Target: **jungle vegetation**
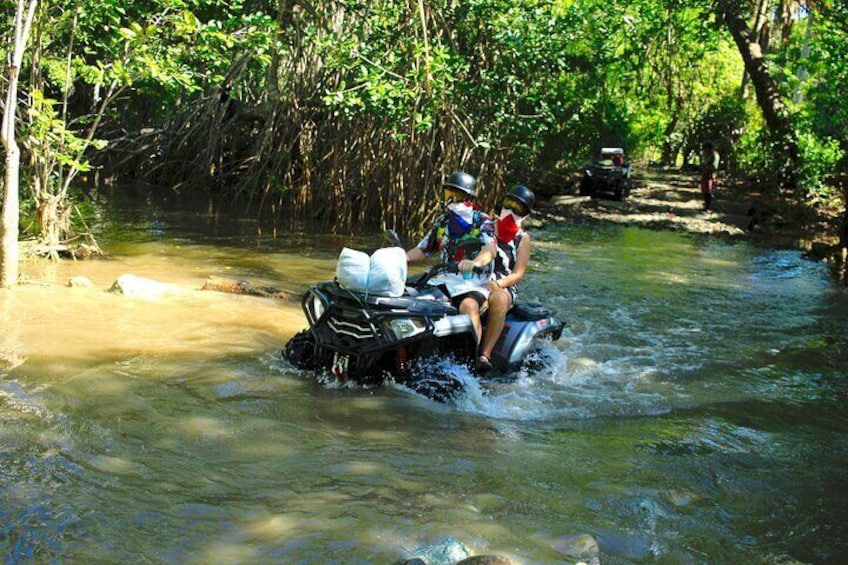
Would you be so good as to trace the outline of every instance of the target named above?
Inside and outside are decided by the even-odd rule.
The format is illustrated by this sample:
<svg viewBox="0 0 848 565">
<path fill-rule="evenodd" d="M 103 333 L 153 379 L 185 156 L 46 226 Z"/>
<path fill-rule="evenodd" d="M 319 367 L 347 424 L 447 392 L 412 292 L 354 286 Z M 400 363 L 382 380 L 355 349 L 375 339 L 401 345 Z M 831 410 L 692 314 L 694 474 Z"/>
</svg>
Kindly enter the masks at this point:
<svg viewBox="0 0 848 565">
<path fill-rule="evenodd" d="M 79 208 L 81 185 L 97 180 L 142 181 L 180 191 L 200 191 L 252 199 L 258 207 L 292 218 L 308 218 L 318 229 L 342 231 L 364 224 L 413 233 L 431 219 L 438 182 L 451 170 L 462 169 L 477 175 L 489 199 L 517 180 L 539 187 L 555 187 L 603 144 L 622 145 L 641 162 L 680 166 L 708 139 L 717 145 L 728 171 L 762 190 L 810 207 L 825 201 L 844 203 L 848 176 L 848 4 L 835 0 L 140 0 L 3 0 L 3 31 L 3 285 L 15 283 L 17 255 L 11 248 L 20 235 L 39 238 L 43 252 L 55 254 L 66 241 L 88 231 Z"/>
</svg>

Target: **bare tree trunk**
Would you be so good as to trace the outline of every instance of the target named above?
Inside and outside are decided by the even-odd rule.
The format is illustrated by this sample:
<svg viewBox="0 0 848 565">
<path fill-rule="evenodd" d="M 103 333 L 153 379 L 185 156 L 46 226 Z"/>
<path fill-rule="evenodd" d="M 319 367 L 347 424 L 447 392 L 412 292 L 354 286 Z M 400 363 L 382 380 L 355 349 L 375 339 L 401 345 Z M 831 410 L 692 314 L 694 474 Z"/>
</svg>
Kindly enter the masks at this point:
<svg viewBox="0 0 848 565">
<path fill-rule="evenodd" d="M 0 264 L 0 287 L 11 287 L 17 283 L 19 250 L 18 245 L 19 215 L 19 188 L 20 150 L 15 139 L 15 129 L 17 110 L 17 92 L 20 69 L 38 0 L 18 0 L 15 19 L 13 54 L 9 71 L 9 82 L 5 100 L 5 106 L 0 134 L 6 152 L 2 223 L 0 227 L 2 234 L 0 249 L 2 260 Z"/>
<path fill-rule="evenodd" d="M 2 226 L 0 226 L 2 233 L 2 247 L 0 251 L 2 255 L 2 265 L 0 265 L 0 287 L 12 287 L 17 283 L 19 253 L 18 242 L 19 220 L 19 178 L 20 150 L 13 137 L 8 143 L 4 135 L 3 143 L 6 150 L 5 168 L 5 183 L 3 201 Z"/>
<path fill-rule="evenodd" d="M 781 184 L 785 188 L 794 192 L 797 188 L 797 176 L 799 153 L 795 133 L 791 123 L 788 110 L 782 99 L 776 83 L 770 73 L 761 47 L 757 37 L 748 26 L 744 18 L 740 15 L 737 3 L 732 0 L 719 0 L 720 15 L 727 26 L 740 52 L 752 84 L 767 127 L 778 142 Z"/>
</svg>

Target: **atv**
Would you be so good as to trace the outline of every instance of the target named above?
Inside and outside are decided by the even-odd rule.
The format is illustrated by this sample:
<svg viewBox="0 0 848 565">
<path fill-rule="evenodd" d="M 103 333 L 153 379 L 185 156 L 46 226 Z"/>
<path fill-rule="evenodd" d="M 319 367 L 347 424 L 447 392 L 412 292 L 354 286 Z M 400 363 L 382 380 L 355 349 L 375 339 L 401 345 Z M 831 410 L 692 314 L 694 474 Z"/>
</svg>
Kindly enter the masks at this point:
<svg viewBox="0 0 848 565">
<path fill-rule="evenodd" d="M 622 200 L 628 196 L 632 188 L 632 181 L 631 177 L 632 165 L 625 161 L 624 149 L 606 147 L 601 149 L 598 160 L 593 164 L 584 168 L 579 191 L 579 195 L 587 195 L 594 199 L 607 195 L 616 200 Z"/>
<path fill-rule="evenodd" d="M 436 266 L 419 276 L 407 278 L 403 296 L 395 297 L 371 295 L 346 288 L 336 280 L 322 282 L 310 287 L 302 298 L 302 305 L 309 327 L 296 334 L 285 346 L 282 356 L 296 368 L 328 374 L 339 382 L 349 380 L 362 385 L 380 384 L 389 379 L 435 400 L 448 401 L 461 391 L 463 384 L 456 378 L 438 371 L 427 360 L 447 358 L 473 369 L 477 351 L 477 336 L 469 315 L 461 314 L 451 303 L 445 285 L 436 283 L 447 274 L 456 273 L 456 264 Z M 494 369 L 478 378 L 485 381 L 514 379 L 531 351 L 542 338 L 558 340 L 565 324 L 539 303 L 518 300 L 508 314 L 503 331 L 491 356 Z"/>
</svg>

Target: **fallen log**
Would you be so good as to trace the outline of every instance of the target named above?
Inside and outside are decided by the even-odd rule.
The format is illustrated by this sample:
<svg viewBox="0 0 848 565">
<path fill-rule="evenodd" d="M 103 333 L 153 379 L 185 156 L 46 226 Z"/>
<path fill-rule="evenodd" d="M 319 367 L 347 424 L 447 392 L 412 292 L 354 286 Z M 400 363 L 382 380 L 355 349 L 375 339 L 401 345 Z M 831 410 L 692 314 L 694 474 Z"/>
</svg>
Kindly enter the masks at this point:
<svg viewBox="0 0 848 565">
<path fill-rule="evenodd" d="M 272 287 L 255 287 L 248 281 L 242 281 L 215 276 L 209 276 L 200 290 L 211 290 L 236 294 L 243 294 L 268 298 L 288 300 L 295 300 L 299 299 L 299 294 L 286 290 L 277 289 Z"/>
</svg>

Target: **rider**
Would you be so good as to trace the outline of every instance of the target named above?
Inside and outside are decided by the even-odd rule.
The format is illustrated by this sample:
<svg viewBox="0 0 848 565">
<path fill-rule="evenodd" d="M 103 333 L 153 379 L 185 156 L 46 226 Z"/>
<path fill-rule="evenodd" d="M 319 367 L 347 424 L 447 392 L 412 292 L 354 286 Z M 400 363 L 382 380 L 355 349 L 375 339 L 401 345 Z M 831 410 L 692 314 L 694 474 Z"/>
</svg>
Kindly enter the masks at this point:
<svg viewBox="0 0 848 565">
<path fill-rule="evenodd" d="M 701 172 L 700 187 L 704 204 L 704 211 L 708 213 L 710 212 L 715 190 L 715 177 L 720 161 L 720 155 L 715 149 L 714 144 L 709 141 L 703 142 L 702 153 L 700 159 L 700 168 Z"/>
<path fill-rule="evenodd" d="M 486 278 L 496 251 L 494 236 L 494 225 L 490 217 L 475 206 L 477 180 L 471 175 L 464 172 L 453 172 L 443 185 L 443 192 L 446 203 L 446 210 L 435 222 L 432 228 L 417 245 L 406 252 L 407 260 L 411 262 L 421 261 L 436 251 L 440 251 L 442 264 L 456 263 L 459 271 L 464 273 L 482 269 Z M 480 309 L 487 300 L 484 292 L 471 291 L 455 296 L 451 296 L 451 300 L 461 313 L 469 315 L 479 340 L 482 333 L 482 325 L 480 319 Z M 459 245 L 469 241 L 478 241 L 483 245 L 478 254 L 472 258 L 466 257 L 466 247 Z"/>
<path fill-rule="evenodd" d="M 524 276 L 531 254 L 531 236 L 520 227 L 525 218 L 532 212 L 535 202 L 535 194 L 524 185 L 516 185 L 503 199 L 499 216 L 495 223 L 495 231 L 497 242 L 497 252 L 494 264 L 494 278 L 486 283 L 491 292 L 489 298 L 488 317 L 477 366 L 480 371 L 492 370 L 490 355 L 503 329 L 506 313 L 514 304 L 517 297 L 517 285 Z"/>
</svg>

